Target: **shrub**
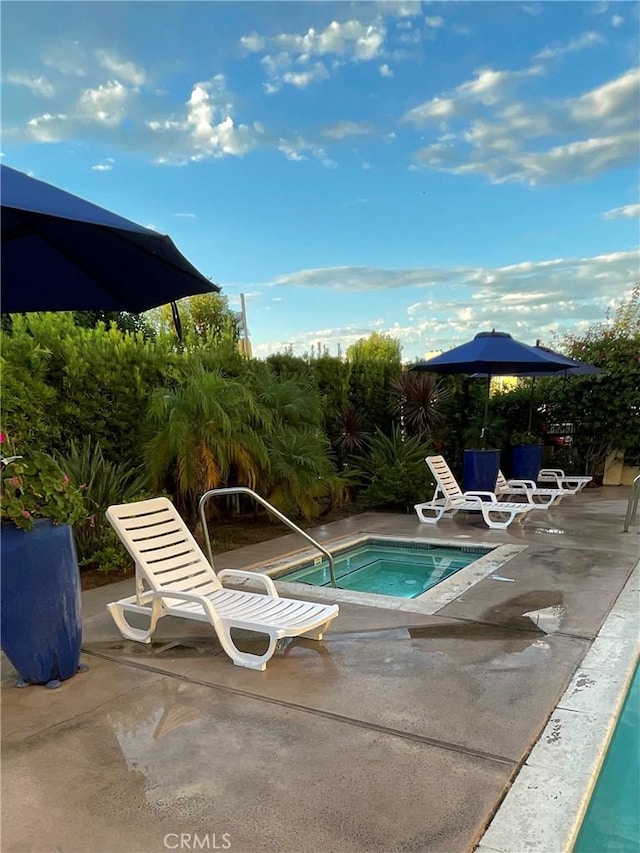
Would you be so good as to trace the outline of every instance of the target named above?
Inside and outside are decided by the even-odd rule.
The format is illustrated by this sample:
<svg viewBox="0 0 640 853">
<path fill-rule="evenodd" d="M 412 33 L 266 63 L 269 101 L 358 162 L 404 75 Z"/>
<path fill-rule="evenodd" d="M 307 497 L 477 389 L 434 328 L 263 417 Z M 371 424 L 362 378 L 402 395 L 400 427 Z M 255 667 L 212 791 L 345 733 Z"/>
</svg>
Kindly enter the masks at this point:
<svg viewBox="0 0 640 853">
<path fill-rule="evenodd" d="M 83 500 L 74 477 L 68 475 L 53 457 L 41 451 L 27 451 L 25 457 L 15 456 L 2 460 L 1 517 L 3 522 L 10 522 L 25 531 L 32 530 L 36 519 L 48 518 L 57 524 L 73 524 L 83 517 L 84 511 Z"/>
<path fill-rule="evenodd" d="M 374 436 L 369 439 L 369 455 L 357 462 L 365 488 L 362 494 L 363 503 L 370 505 L 393 506 L 409 509 L 415 503 L 426 499 L 434 488 L 433 478 L 424 459 L 431 451 L 430 445 L 418 436 L 404 437 L 399 427 L 394 427 L 391 436 L 386 436 L 378 427 Z"/>
<path fill-rule="evenodd" d="M 105 513 L 109 506 L 148 497 L 146 475 L 138 468 L 132 468 L 128 463 L 113 463 L 105 459 L 100 444 L 87 436 L 81 444 L 72 441 L 66 454 L 56 453 L 57 460 L 74 482 L 80 485 L 84 509 L 84 518 L 74 523 L 74 532 L 80 565 L 96 564 L 103 572 L 122 567 L 123 552 L 116 534 L 105 519 Z"/>
</svg>

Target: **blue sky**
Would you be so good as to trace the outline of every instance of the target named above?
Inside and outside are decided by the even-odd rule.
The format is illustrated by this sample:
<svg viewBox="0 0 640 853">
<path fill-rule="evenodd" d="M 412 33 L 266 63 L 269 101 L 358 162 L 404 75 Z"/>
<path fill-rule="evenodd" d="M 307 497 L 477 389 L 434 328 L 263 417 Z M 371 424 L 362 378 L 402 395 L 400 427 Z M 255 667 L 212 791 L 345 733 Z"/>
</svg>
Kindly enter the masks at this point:
<svg viewBox="0 0 640 853">
<path fill-rule="evenodd" d="M 221 286 L 236 311 L 245 292 L 253 351 L 261 357 L 291 345 L 298 355 L 319 343 L 333 354 L 375 330 L 398 337 L 407 360 L 449 347 L 493 326 L 529 343 L 584 329 L 625 296 L 640 276 L 638 254 L 639 5 L 635 3 L 540 2 L 305 2 L 4 2 L 2 9 L 2 161 L 170 235 L 190 260 Z"/>
</svg>

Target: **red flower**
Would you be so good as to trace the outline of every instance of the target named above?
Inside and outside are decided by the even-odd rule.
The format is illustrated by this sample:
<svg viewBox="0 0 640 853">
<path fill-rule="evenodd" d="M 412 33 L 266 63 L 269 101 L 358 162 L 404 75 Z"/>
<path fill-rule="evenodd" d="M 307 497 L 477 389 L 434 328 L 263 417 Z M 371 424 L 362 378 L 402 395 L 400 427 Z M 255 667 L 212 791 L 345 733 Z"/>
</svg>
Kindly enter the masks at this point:
<svg viewBox="0 0 640 853">
<path fill-rule="evenodd" d="M 26 510 L 22 510 L 21 513 L 24 518 L 30 518 L 31 516 L 30 512 L 29 511 L 25 509 Z"/>
<path fill-rule="evenodd" d="M 2 432 L 0 432 L 0 444 L 4 443 L 6 440 L 6 434 Z"/>
<path fill-rule="evenodd" d="M 65 486 L 69 484 L 70 483 L 70 479 L 68 475 L 64 473 L 63 478 L 63 482 Z"/>
<path fill-rule="evenodd" d="M 22 484 L 20 478 L 16 476 L 15 476 L 10 479 L 10 485 L 14 487 L 15 488 L 20 488 Z"/>
</svg>

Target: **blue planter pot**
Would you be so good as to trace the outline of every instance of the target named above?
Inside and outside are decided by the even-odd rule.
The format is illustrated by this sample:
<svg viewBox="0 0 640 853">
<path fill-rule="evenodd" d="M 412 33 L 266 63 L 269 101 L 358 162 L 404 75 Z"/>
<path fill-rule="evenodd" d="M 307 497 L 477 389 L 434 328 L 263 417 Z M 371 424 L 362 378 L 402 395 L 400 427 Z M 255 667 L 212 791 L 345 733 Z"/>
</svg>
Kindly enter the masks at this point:
<svg viewBox="0 0 640 853">
<path fill-rule="evenodd" d="M 538 473 L 541 467 L 543 447 L 539 444 L 534 444 L 530 445 L 517 445 L 513 447 L 512 466 L 512 475 L 514 479 L 526 479 L 536 481 Z"/>
<path fill-rule="evenodd" d="M 22 679 L 22 683 L 43 684 L 53 688 L 78 672 L 82 629 L 79 572 L 71 525 L 54 525 L 47 519 L 40 519 L 32 531 L 24 531 L 7 524 L 2 524 L 1 539 L 2 572 L 0 580 L 1 640 L 2 648 Z"/>
<path fill-rule="evenodd" d="M 500 449 L 488 449 L 484 450 L 464 450 L 463 480 L 465 491 L 489 491 L 494 492 L 500 463 Z"/>
</svg>

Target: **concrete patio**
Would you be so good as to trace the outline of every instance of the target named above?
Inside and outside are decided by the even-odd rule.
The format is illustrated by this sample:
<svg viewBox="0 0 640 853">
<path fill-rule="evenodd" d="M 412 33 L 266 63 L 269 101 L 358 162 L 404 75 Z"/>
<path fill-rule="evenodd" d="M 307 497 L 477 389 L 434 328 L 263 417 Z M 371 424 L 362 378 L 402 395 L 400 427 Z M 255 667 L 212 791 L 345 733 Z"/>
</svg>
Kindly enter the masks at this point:
<svg viewBox="0 0 640 853">
<path fill-rule="evenodd" d="M 431 541 L 460 539 L 460 544 L 518 544 L 527 548 L 434 615 L 344 603 L 323 644 L 297 639 L 278 652 L 263 673 L 234 667 L 207 625 L 162 619 L 154 644 L 146 646 L 122 640 L 105 609 L 106 603 L 134 592 L 132 580 L 84 593 L 84 660 L 91 668 L 51 692 L 42 688 L 12 689 L 12 668 L 3 660 L 2 721 L 2 848 L 5 853 L 145 851 L 227 849 L 241 853 L 411 853 L 460 853 L 474 848 L 639 559 L 638 527 L 622 534 L 629 488 L 603 487 L 584 491 L 551 510 L 530 512 L 525 523 L 505 531 L 489 530 L 475 515 L 463 514 L 434 526 L 419 524 L 414 516 L 368 513 L 309 531 L 323 544 L 359 532 L 423 537 Z M 216 556 L 216 567 L 246 567 L 307 546 L 290 535 Z M 553 607 L 557 624 L 546 634 L 525 613 Z"/>
</svg>

